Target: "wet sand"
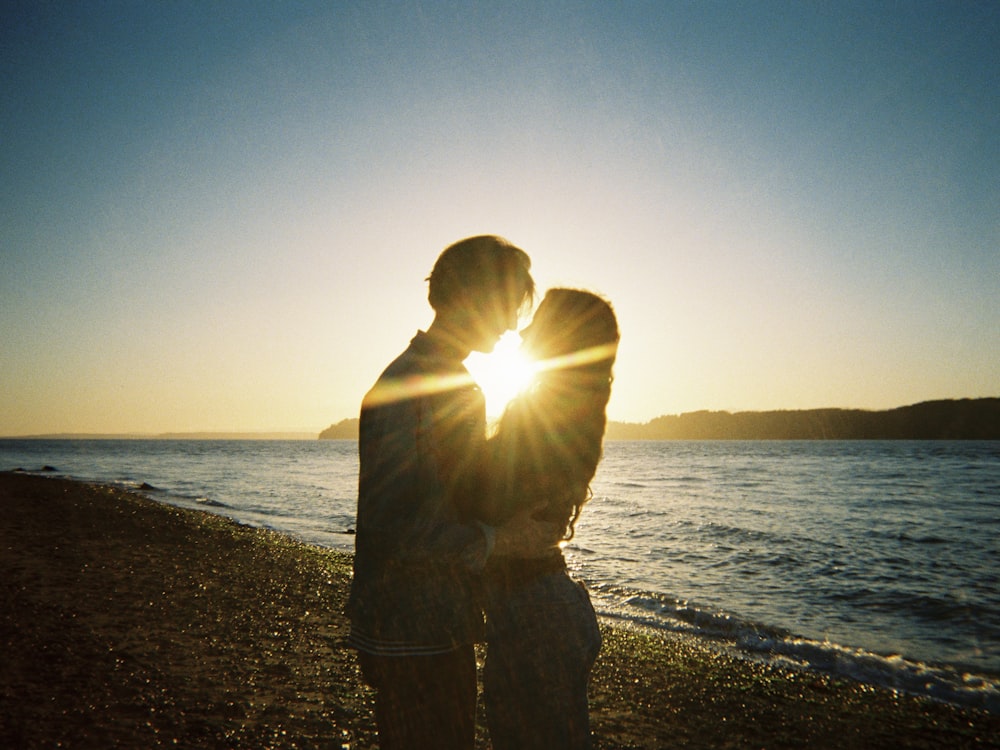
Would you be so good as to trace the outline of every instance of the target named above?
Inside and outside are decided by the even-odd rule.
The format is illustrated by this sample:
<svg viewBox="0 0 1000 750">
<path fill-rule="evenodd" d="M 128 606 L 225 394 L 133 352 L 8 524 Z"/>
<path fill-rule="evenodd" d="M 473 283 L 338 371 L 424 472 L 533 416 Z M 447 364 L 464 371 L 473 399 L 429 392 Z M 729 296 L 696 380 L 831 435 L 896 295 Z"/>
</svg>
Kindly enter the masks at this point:
<svg viewBox="0 0 1000 750">
<path fill-rule="evenodd" d="M 212 514 L 175 509 L 117 489 L 16 473 L 0 473 L 0 748 L 376 748 L 371 692 L 362 684 L 353 652 L 342 646 L 348 630 L 342 611 L 350 573 L 349 555 L 311 547 L 272 532 L 244 527 Z M 808 672 L 757 665 L 719 652 L 697 640 L 604 626 L 605 645 L 596 667 L 591 691 L 592 723 L 597 748 L 1000 748 L 1000 717 Z M 477 745 L 489 748 L 487 729 L 481 720 Z"/>
</svg>

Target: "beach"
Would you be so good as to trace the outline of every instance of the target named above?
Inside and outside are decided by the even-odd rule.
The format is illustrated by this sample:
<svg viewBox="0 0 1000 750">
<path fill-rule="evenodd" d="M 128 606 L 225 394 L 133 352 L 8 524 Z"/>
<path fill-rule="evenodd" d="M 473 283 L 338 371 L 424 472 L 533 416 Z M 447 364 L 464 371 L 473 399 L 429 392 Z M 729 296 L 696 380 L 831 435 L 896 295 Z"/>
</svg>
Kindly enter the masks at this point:
<svg viewBox="0 0 1000 750">
<path fill-rule="evenodd" d="M 203 512 L 170 507 L 120 489 L 14 472 L 0 474 L 0 746 L 12 748 L 186 747 L 190 748 L 376 748 L 371 692 L 361 681 L 354 653 L 343 646 L 348 627 L 342 612 L 350 575 L 350 556 Z M 604 623 L 605 646 L 595 668 L 591 689 L 592 723 L 596 748 L 971 748 L 1000 747 L 1000 717 L 812 672 L 753 663 L 678 634 L 651 633 Z M 481 712 L 477 746 L 490 747 Z"/>
</svg>

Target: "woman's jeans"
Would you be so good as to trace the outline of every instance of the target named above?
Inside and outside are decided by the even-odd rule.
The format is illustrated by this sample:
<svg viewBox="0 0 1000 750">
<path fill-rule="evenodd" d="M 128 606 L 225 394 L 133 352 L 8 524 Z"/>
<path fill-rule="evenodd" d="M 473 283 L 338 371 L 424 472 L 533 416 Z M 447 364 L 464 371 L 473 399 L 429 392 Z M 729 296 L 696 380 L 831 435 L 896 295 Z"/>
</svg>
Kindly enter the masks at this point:
<svg viewBox="0 0 1000 750">
<path fill-rule="evenodd" d="M 487 717 L 494 750 L 567 749 L 579 750 L 591 747 L 587 689 L 590 672 L 601 646 L 601 638 L 595 613 L 587 591 L 563 571 L 557 571 L 505 590 L 492 589 L 488 591 L 486 604 L 488 649 L 483 678 Z"/>
</svg>

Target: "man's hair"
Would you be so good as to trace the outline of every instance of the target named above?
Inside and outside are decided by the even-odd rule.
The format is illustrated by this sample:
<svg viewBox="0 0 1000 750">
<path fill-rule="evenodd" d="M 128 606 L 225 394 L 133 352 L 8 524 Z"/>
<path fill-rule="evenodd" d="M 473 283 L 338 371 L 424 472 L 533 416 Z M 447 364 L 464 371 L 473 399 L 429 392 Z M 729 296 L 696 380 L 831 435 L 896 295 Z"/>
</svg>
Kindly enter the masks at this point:
<svg viewBox="0 0 1000 750">
<path fill-rule="evenodd" d="M 530 273 L 531 260 L 526 253 L 502 237 L 491 235 L 481 235 L 460 240 L 446 248 L 439 256 L 428 278 L 429 285 L 428 300 L 435 312 L 470 299 L 499 300 L 512 312 L 524 312 L 534 300 L 535 286 Z"/>
</svg>

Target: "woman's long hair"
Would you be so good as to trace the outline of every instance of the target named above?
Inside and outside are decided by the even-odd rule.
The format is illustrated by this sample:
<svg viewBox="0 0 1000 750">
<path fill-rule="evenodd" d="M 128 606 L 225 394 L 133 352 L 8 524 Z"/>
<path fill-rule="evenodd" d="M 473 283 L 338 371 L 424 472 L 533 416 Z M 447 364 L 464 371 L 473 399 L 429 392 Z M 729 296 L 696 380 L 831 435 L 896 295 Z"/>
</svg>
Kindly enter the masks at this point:
<svg viewBox="0 0 1000 750">
<path fill-rule="evenodd" d="M 540 358 L 540 368 L 535 383 L 508 406 L 492 439 L 499 522 L 521 508 L 546 503 L 538 516 L 563 526 L 565 540 L 572 538 L 581 509 L 591 495 L 589 486 L 601 457 L 608 402 L 619 335 L 615 314 L 607 301 L 590 292 L 559 288 L 547 292 L 524 339 L 532 354 Z"/>
</svg>

